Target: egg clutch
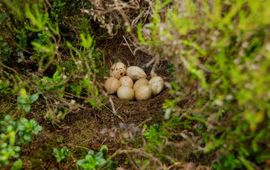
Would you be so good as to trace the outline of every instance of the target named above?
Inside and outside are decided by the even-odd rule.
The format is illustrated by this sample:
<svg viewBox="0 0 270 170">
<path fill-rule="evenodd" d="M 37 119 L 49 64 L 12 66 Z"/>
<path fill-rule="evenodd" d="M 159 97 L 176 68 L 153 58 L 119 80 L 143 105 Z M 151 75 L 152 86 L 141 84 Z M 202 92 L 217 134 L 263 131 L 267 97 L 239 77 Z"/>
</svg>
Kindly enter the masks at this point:
<svg viewBox="0 0 270 170">
<path fill-rule="evenodd" d="M 163 90 L 164 86 L 164 80 L 159 76 L 153 76 L 148 82 L 147 77 L 147 76 L 143 69 L 137 66 L 132 66 L 126 67 L 125 63 L 120 62 L 116 62 L 118 63 L 113 64 L 110 69 L 110 77 L 106 80 L 104 85 L 106 90 L 108 94 L 112 94 L 117 93 L 117 95 L 120 99 L 127 100 L 134 100 L 134 98 L 137 100 L 145 100 L 149 99 L 153 96 L 158 94 Z"/>
</svg>

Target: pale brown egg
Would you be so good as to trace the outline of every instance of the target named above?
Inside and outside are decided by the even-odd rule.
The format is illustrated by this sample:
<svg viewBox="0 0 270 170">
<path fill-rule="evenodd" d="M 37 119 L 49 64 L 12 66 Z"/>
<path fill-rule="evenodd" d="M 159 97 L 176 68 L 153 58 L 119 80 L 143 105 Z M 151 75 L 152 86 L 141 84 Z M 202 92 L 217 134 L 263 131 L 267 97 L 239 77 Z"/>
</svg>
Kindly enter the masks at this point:
<svg viewBox="0 0 270 170">
<path fill-rule="evenodd" d="M 145 72 L 140 67 L 136 66 L 132 66 L 128 67 L 126 71 L 127 75 L 128 76 L 132 78 L 133 80 L 137 80 L 141 78 L 146 78 L 147 76 Z"/>
<path fill-rule="evenodd" d="M 133 100 L 134 98 L 134 90 L 132 88 L 125 86 L 121 86 L 117 91 L 117 95 L 120 99 L 127 100 Z"/>
<path fill-rule="evenodd" d="M 105 82 L 105 86 L 104 84 L 106 91 L 109 93 L 107 94 L 112 94 L 116 92 L 117 92 L 117 91 L 121 84 L 119 80 L 113 77 L 108 78 Z"/>
<path fill-rule="evenodd" d="M 136 92 L 136 90 L 137 88 L 143 85 L 148 85 L 149 83 L 147 79 L 143 78 L 142 78 L 138 80 L 137 80 L 134 85 L 133 88 Z"/>
<path fill-rule="evenodd" d="M 125 77 L 121 77 L 120 80 L 121 86 L 124 86 L 131 87 L 132 89 L 133 85 L 133 80 L 128 76 L 123 76 Z"/>
<path fill-rule="evenodd" d="M 147 85 L 143 85 L 139 87 L 138 87 L 135 92 L 135 96 L 136 100 L 146 100 L 151 98 L 151 94 L 152 94 L 151 88 Z"/>
<path fill-rule="evenodd" d="M 158 94 L 163 90 L 164 86 L 164 81 L 160 76 L 156 76 L 152 78 L 151 78 L 149 82 L 149 87 L 150 85 L 153 94 L 156 95 Z"/>
<path fill-rule="evenodd" d="M 125 75 L 126 73 L 126 66 L 125 64 L 121 62 L 116 62 L 118 63 L 113 64 L 110 69 L 110 76 L 115 78 L 118 79 Z"/>
</svg>

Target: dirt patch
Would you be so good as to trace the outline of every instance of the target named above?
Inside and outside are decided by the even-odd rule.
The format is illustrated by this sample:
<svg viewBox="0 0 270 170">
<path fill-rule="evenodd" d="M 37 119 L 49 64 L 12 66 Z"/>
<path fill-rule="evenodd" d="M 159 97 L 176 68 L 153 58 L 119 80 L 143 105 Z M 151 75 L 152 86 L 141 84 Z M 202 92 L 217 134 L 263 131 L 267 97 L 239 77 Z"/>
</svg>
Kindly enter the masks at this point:
<svg viewBox="0 0 270 170">
<path fill-rule="evenodd" d="M 29 145 L 24 147 L 22 154 L 22 158 L 24 162 L 25 169 L 76 169 L 75 164 L 75 158 L 72 158 L 64 164 L 57 164 L 52 152 L 53 148 L 56 147 L 66 146 L 71 149 L 77 159 L 83 156 L 89 149 L 98 150 L 101 145 L 107 145 L 109 149 L 109 153 L 112 153 L 119 149 L 125 140 L 134 140 L 139 134 L 144 123 L 149 124 L 155 122 L 161 122 L 163 118 L 163 114 L 161 109 L 164 99 L 169 98 L 168 90 L 165 89 L 158 95 L 146 101 L 124 101 L 117 98 L 116 96 L 112 96 L 113 101 L 118 115 L 114 115 L 111 110 L 111 106 L 109 103 L 100 110 L 95 110 L 89 107 L 83 110 L 81 110 L 68 114 L 60 126 L 54 126 L 45 121 L 40 115 L 36 114 L 31 115 L 40 122 L 44 128 L 41 134 Z M 151 57 L 141 52 L 134 56 L 128 47 L 116 44 L 121 44 L 122 39 L 118 39 L 113 42 L 109 40 L 99 45 L 105 52 L 105 57 L 108 64 L 112 61 L 119 60 L 119 59 L 129 65 L 135 65 L 142 66 L 146 63 L 151 60 Z M 166 71 L 167 63 L 162 61 L 157 68 L 157 73 L 162 77 L 166 78 L 168 74 Z M 149 74 L 151 68 L 145 68 L 145 71 Z M 119 157 L 120 162 L 126 159 Z"/>
</svg>

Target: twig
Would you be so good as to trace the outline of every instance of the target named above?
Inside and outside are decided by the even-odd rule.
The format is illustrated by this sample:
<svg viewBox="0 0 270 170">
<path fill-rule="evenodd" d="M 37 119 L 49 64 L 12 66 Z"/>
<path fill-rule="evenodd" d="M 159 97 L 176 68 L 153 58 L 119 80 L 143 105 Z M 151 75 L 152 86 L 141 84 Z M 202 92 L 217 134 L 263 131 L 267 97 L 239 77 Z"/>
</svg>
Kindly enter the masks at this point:
<svg viewBox="0 0 270 170">
<path fill-rule="evenodd" d="M 70 144 L 66 144 L 66 145 L 71 147 L 74 148 L 79 148 L 84 149 L 88 151 L 89 151 L 89 148 L 82 146 Z"/>
<path fill-rule="evenodd" d="M 151 77 L 153 77 L 157 75 L 155 72 L 155 70 L 158 64 L 159 64 L 159 61 L 160 59 L 158 55 L 156 58 L 155 56 L 155 63 L 154 63 L 150 73 Z"/>
<path fill-rule="evenodd" d="M 111 96 L 109 96 L 109 101 L 111 105 L 112 109 L 112 113 L 116 116 L 122 121 L 124 121 L 122 117 L 119 115 L 118 114 L 115 108 L 114 103 Z"/>
<path fill-rule="evenodd" d="M 145 66 L 145 67 L 149 67 L 151 65 L 155 62 L 156 58 L 155 57 L 151 59 Z"/>
<path fill-rule="evenodd" d="M 128 153 L 126 154 L 131 163 L 134 167 L 136 170 L 140 170 L 140 169 L 136 163 L 131 157 Z"/>
<path fill-rule="evenodd" d="M 140 123 L 137 127 L 139 127 L 143 125 L 147 122 L 152 120 L 152 117 L 149 118 Z"/>
<path fill-rule="evenodd" d="M 112 113 L 116 115 L 117 113 L 115 109 L 114 103 L 111 96 L 109 97 L 109 101 L 111 105 L 112 109 Z"/>
<path fill-rule="evenodd" d="M 16 70 L 3 64 L 4 63 L 0 62 L 0 65 L 5 68 L 13 72 L 17 75 L 20 75 Z"/>
<path fill-rule="evenodd" d="M 125 37 L 124 35 L 123 37 L 127 45 L 133 56 L 135 56 L 135 55 L 130 46 Z"/>
<path fill-rule="evenodd" d="M 176 167 L 180 168 L 184 168 L 183 163 L 177 162 L 173 163 L 175 164 L 169 166 L 168 169 L 169 170 Z"/>
<path fill-rule="evenodd" d="M 118 150 L 107 159 L 110 160 L 111 160 L 118 155 L 123 154 L 133 153 L 137 153 L 139 155 L 146 157 L 150 159 L 154 162 L 158 164 L 161 168 L 162 166 L 162 169 L 166 169 L 165 167 L 167 166 L 163 165 L 161 161 L 157 158 L 141 149 L 129 149 L 127 150 Z"/>
<path fill-rule="evenodd" d="M 45 0 L 46 4 L 50 7 L 48 8 L 52 8 L 52 6 L 48 0 Z"/>
</svg>

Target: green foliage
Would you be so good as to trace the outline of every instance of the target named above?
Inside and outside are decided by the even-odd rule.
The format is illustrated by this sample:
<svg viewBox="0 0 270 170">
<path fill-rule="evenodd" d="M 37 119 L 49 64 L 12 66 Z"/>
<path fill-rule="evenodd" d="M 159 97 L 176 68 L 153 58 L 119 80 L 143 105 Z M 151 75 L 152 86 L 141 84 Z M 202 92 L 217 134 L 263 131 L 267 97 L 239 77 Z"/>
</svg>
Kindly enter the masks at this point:
<svg viewBox="0 0 270 170">
<path fill-rule="evenodd" d="M 10 86 L 10 82 L 7 80 L 1 80 L 0 78 L 0 93 L 5 94 L 7 94 L 11 92 Z"/>
<path fill-rule="evenodd" d="M 105 166 L 105 164 L 108 169 L 110 166 L 111 162 L 110 160 L 106 160 L 105 155 L 108 150 L 107 146 L 103 145 L 102 145 L 99 151 L 100 152 L 94 153 L 94 151 L 90 150 L 86 156 L 84 157 L 86 158 L 77 161 L 77 164 L 81 169 L 86 170 L 95 170 Z"/>
<path fill-rule="evenodd" d="M 21 170 L 23 167 L 23 163 L 21 159 L 19 159 L 15 161 L 11 168 L 11 170 Z"/>
<path fill-rule="evenodd" d="M 180 126 L 181 124 L 181 122 L 180 122 L 178 117 L 174 116 L 172 118 L 160 124 L 154 124 L 148 127 L 146 124 L 144 127 L 144 131 L 143 135 L 146 141 L 146 143 L 145 147 L 146 151 L 151 153 L 160 158 L 162 158 L 168 153 L 163 153 L 166 146 L 165 145 L 166 141 L 168 141 L 171 139 L 172 135 L 172 130 Z"/>
<path fill-rule="evenodd" d="M 70 155 L 70 152 L 68 148 L 66 147 L 62 147 L 64 148 L 53 148 L 53 152 L 56 159 L 58 163 L 64 160 L 67 160 Z"/>
<path fill-rule="evenodd" d="M 144 133 L 144 137 L 148 142 L 146 147 L 148 150 L 153 152 L 162 146 L 163 143 L 164 145 L 164 140 L 168 135 L 168 134 L 163 127 L 162 129 L 158 124 L 153 124 L 155 125 L 151 125 L 148 129 L 146 125 L 145 124 L 146 131 Z"/>
<path fill-rule="evenodd" d="M 175 98 L 174 100 L 170 100 L 166 99 L 163 104 L 163 109 L 165 113 L 164 115 L 164 119 L 166 119 L 166 120 L 170 118 L 172 113 L 175 112 L 175 108 L 177 103 L 177 101 Z"/>
<path fill-rule="evenodd" d="M 19 158 L 20 146 L 22 145 L 30 142 L 33 135 L 37 135 L 42 129 L 34 119 L 29 120 L 24 118 L 21 118 L 15 122 L 10 115 L 6 115 L 2 120 L 0 120 L 1 133 L 0 138 L 0 165 L 5 165 L 9 164 L 10 159 L 17 159 Z M 21 160 L 17 160 L 14 165 L 14 169 L 19 169 L 21 166 Z"/>
<path fill-rule="evenodd" d="M 29 112 L 32 105 L 39 97 L 45 100 L 46 108 L 44 112 L 44 117 L 48 118 L 53 122 L 57 122 L 77 106 L 69 101 L 71 97 L 73 102 L 77 99 L 82 99 L 93 107 L 100 108 L 105 98 L 100 95 L 96 79 L 97 75 L 103 75 L 105 69 L 104 59 L 102 54 L 99 50 L 95 49 L 95 40 L 91 33 L 91 26 L 87 17 L 79 13 L 72 10 L 73 15 L 70 15 L 70 6 L 79 5 L 86 6 L 90 4 L 89 2 L 76 2 L 57 0 L 50 5 L 44 1 L 34 1 L 27 0 L 22 3 L 17 0 L 11 1 L 4 1 L 0 3 L 1 20 L 0 43 L 0 93 L 13 96 L 20 93 L 17 99 L 19 108 L 24 110 L 25 112 Z M 26 89 L 33 94 L 29 96 L 25 91 L 20 89 Z M 59 103 L 55 106 L 53 103 Z"/>
<path fill-rule="evenodd" d="M 17 123 L 17 132 L 19 136 L 20 140 L 19 140 L 21 144 L 29 143 L 31 141 L 32 135 L 38 135 L 38 134 L 42 129 L 42 127 L 33 119 L 29 120 L 25 118 L 20 118 L 20 119 Z"/>
<path fill-rule="evenodd" d="M 151 48 L 153 53 L 166 57 L 174 64 L 176 79 L 172 84 L 172 93 L 175 98 L 171 100 L 167 100 L 164 105 L 165 114 L 165 118 L 169 118 L 171 114 L 178 114 L 177 103 L 190 92 L 184 90 L 179 91 L 182 87 L 194 85 L 194 80 L 198 81 L 200 86 L 197 91 L 197 95 L 196 102 L 193 109 L 189 109 L 185 115 L 181 115 L 183 121 L 187 122 L 191 121 L 202 124 L 207 128 L 200 130 L 206 145 L 204 149 L 205 153 L 216 152 L 220 155 L 218 163 L 212 166 L 216 169 L 255 169 L 253 164 L 259 164 L 264 161 L 258 162 L 251 157 L 266 157 L 263 146 L 268 145 L 270 137 L 265 131 L 269 131 L 270 117 L 269 96 L 270 92 L 269 65 L 270 67 L 269 48 L 270 41 L 268 33 L 270 20 L 268 18 L 270 13 L 267 7 L 270 3 L 269 0 L 263 2 L 248 0 L 232 1 L 204 1 L 196 2 L 189 0 L 184 3 L 180 3 L 176 0 L 166 1 L 156 0 L 153 11 L 151 22 L 145 26 L 140 25 L 137 31 L 139 40 L 141 44 Z M 145 32 L 151 33 L 146 35 Z"/>
<path fill-rule="evenodd" d="M 0 53 L 2 60 L 6 61 L 11 52 L 11 49 L 7 42 L 5 42 L 3 37 L 1 35 L 0 37 Z"/>
<path fill-rule="evenodd" d="M 225 156 L 224 155 L 221 159 L 220 157 L 220 162 L 218 163 L 214 163 L 212 166 L 213 169 L 221 170 L 222 169 L 238 169 L 243 168 L 240 161 L 233 156 L 235 155 L 230 154 Z"/>
<path fill-rule="evenodd" d="M 68 77 L 61 75 L 61 73 L 58 69 L 53 75 L 52 77 L 45 76 L 40 79 L 39 79 L 37 83 L 40 90 L 44 94 L 51 92 L 55 93 L 59 95 L 63 95 L 63 94 L 65 79 Z"/>
<path fill-rule="evenodd" d="M 20 90 L 19 95 L 17 99 L 18 103 L 18 106 L 23 109 L 26 113 L 30 112 L 31 106 L 31 104 L 37 100 L 39 96 L 38 94 L 28 95 L 25 89 L 24 88 Z"/>
</svg>

